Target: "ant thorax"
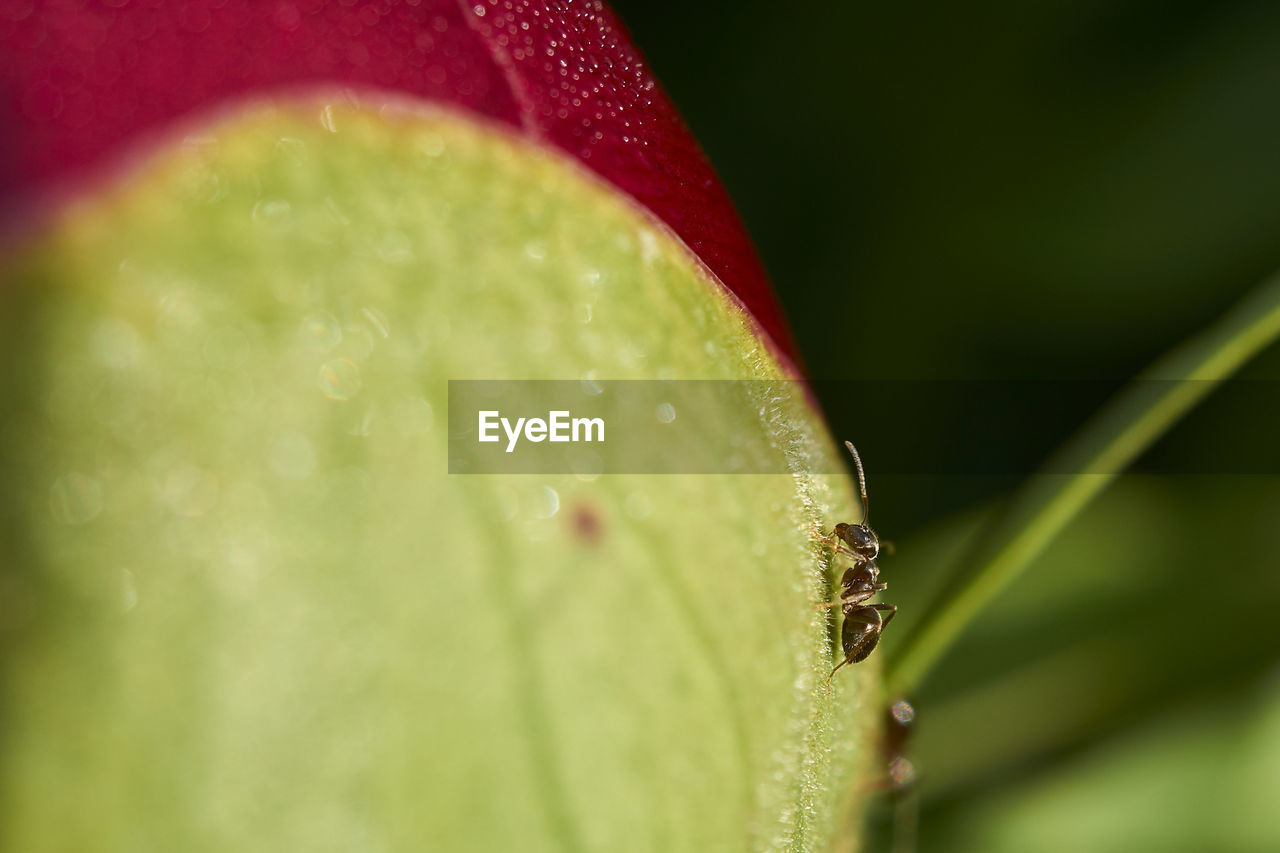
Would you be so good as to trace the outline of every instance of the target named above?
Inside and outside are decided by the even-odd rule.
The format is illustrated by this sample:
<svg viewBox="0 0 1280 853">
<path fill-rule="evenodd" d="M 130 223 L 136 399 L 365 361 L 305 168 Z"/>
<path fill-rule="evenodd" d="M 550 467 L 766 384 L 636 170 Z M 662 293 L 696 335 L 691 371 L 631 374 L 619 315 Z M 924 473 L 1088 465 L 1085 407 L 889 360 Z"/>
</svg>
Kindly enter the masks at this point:
<svg viewBox="0 0 1280 853">
<path fill-rule="evenodd" d="M 878 581 L 879 568 L 872 560 L 859 562 L 845 571 L 841 580 L 841 585 L 843 589 L 842 598 L 847 601 L 860 602 L 870 597 L 877 591 L 884 587 Z"/>
</svg>

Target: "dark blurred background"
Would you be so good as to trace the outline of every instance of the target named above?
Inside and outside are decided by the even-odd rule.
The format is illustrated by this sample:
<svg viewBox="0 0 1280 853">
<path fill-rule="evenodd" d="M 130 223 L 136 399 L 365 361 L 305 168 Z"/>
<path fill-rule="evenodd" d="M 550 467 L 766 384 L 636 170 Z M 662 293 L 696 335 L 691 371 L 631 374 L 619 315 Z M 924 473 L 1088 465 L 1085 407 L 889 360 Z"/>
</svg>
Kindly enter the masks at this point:
<svg viewBox="0 0 1280 853">
<path fill-rule="evenodd" d="M 811 376 L 820 379 L 1124 379 L 1213 319 L 1280 263 L 1280 5 L 1262 2 L 844 3 L 821 8 L 774 2 L 623 2 L 616 5 L 737 201 L 774 280 Z M 1097 404 L 1082 398 L 1073 416 L 1056 411 L 992 449 L 968 431 L 972 411 L 914 405 L 903 419 L 874 400 L 832 393 L 823 402 L 836 434 L 856 438 L 869 462 L 915 458 L 912 470 L 954 471 L 965 455 L 1039 459 Z M 926 518 L 957 508 L 976 496 L 953 484 L 927 507 Z M 976 385 L 974 403 L 1012 387 Z M 865 433 L 884 438 L 878 449 Z"/>
<path fill-rule="evenodd" d="M 835 380 L 964 380 L 974 393 L 873 393 L 877 383 L 819 386 L 833 432 L 856 441 L 867 463 L 878 529 L 901 547 L 881 568 L 903 615 L 892 629 L 900 636 L 949 576 L 963 569 L 964 543 L 993 504 L 1093 411 L 1105 382 L 1124 380 L 1208 324 L 1280 265 L 1280 3 L 1135 0 L 812 5 L 744 0 L 699 3 L 616 0 L 617 8 L 734 196 L 777 286 L 811 377 Z M 1280 678 L 1276 608 L 1280 603 L 1280 483 L 1276 475 L 1277 400 L 1268 381 L 1217 394 L 1168 436 L 1080 518 L 962 640 L 918 697 L 921 849 L 1279 849 L 1280 778 Z M 1058 405 L 1018 407 L 1017 385 L 1092 379 Z M 1260 381 L 1280 377 L 1280 353 L 1273 347 L 1241 374 Z M 980 414 L 994 407 L 1018 429 L 982 430 Z M 874 823 L 885 845 L 892 825 L 887 808 Z M 1160 793 L 1133 799 L 1149 783 Z"/>
</svg>

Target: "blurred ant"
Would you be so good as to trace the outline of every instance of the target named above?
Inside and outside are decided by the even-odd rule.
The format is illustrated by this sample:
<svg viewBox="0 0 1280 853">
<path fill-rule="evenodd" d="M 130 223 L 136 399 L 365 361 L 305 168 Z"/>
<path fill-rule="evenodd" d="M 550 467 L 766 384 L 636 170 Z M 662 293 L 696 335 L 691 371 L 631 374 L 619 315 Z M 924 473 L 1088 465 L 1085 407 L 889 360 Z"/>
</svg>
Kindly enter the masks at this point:
<svg viewBox="0 0 1280 853">
<path fill-rule="evenodd" d="M 860 492 L 864 512 L 861 524 L 838 523 L 830 534 L 819 537 L 836 551 L 851 558 L 853 564 L 843 573 L 839 600 L 816 605 L 816 610 L 840 606 L 843 614 L 842 643 L 845 659 L 832 670 L 827 683 L 841 667 L 865 660 L 876 647 L 882 632 L 896 614 L 897 606 L 887 604 L 864 604 L 877 592 L 887 588 L 887 584 L 878 581 L 879 570 L 875 562 L 880 550 L 881 544 L 875 532 L 868 526 L 869 504 L 863 468 L 859 455 L 850 441 L 844 443 L 853 457 L 857 469 Z"/>
</svg>

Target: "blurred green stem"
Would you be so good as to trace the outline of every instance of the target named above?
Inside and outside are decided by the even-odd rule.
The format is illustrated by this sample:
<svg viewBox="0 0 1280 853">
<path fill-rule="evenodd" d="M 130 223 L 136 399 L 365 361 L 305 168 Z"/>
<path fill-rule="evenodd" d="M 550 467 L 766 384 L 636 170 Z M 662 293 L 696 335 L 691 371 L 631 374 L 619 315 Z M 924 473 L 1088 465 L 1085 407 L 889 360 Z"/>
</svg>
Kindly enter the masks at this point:
<svg viewBox="0 0 1280 853">
<path fill-rule="evenodd" d="M 973 567 L 958 575 L 924 616 L 887 672 L 888 686 L 893 697 L 913 692 L 981 609 L 1012 581 L 1094 497 L 1142 452 L 1223 381 L 1280 335 L 1280 275 L 1273 276 L 1207 329 L 1164 356 L 1110 401 L 1011 498 L 1010 502 L 963 565 Z"/>
</svg>

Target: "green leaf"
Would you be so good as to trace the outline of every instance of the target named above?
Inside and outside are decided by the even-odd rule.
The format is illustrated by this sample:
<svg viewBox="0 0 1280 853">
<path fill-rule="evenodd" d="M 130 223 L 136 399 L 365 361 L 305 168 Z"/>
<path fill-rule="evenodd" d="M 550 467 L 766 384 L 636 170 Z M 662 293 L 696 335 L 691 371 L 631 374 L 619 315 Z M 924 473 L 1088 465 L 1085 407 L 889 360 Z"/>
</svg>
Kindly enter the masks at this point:
<svg viewBox="0 0 1280 853">
<path fill-rule="evenodd" d="M 1266 282 L 1208 329 L 1161 359 L 1106 406 L 1046 466 L 1045 471 L 1030 478 L 999 515 L 963 564 L 964 569 L 924 616 L 895 659 L 888 679 L 894 695 L 913 691 L 985 605 L 1000 593 L 1091 500 L 1099 494 L 1130 462 L 1238 368 L 1280 336 L 1280 276 Z"/>
<path fill-rule="evenodd" d="M 1273 534 L 1275 508 L 1280 505 L 1280 482 L 1268 477 L 1159 477 L 1125 474 L 1075 519 L 1038 557 L 1035 570 L 1017 577 L 953 647 L 947 661 L 914 697 L 926 721 L 911 743 L 912 758 L 922 770 L 922 792 L 934 816 L 990 795 L 987 789 L 1052 771 L 1063 756 L 1124 732 L 1131 737 L 1174 707 L 1250 692 L 1249 685 L 1275 665 L 1270 619 L 1280 582 L 1268 568 L 1280 561 L 1280 546 Z M 971 519 L 958 519 L 911 540 L 894 562 L 904 581 L 894 585 L 896 600 L 906 608 L 922 598 L 919 584 L 908 584 L 943 552 L 955 549 L 976 526 Z M 1213 531 L 1212 557 L 1188 545 L 1189 530 Z M 1204 618 L 1216 624 L 1213 630 L 1195 629 Z"/>
<path fill-rule="evenodd" d="M 78 202 L 10 263 L 3 298 L 5 370 L 0 515 L 7 550 L 0 614 L 4 695 L 0 774 L 0 840 L 7 849 L 349 850 L 354 849 L 545 850 L 816 849 L 847 828 L 872 780 L 878 673 L 874 658 L 824 687 L 833 658 L 831 617 L 809 606 L 828 595 L 831 567 L 809 530 L 857 515 L 846 477 L 450 476 L 446 471 L 446 380 L 465 378 L 784 378 L 743 314 L 680 243 L 628 200 L 556 156 L 450 114 L 307 104 L 246 110 L 162 149 L 125 178 Z M 807 407 L 770 412 L 745 399 L 719 413 L 726 423 L 744 424 L 784 471 L 836 470 L 836 446 Z"/>
<path fill-rule="evenodd" d="M 1275 780 L 1280 774 L 1280 694 L 1274 683 L 1259 686 L 1231 703 L 1218 702 L 1182 709 L 1139 733 L 1113 741 L 1077 759 L 1050 776 L 1028 780 L 989 796 L 933 828 L 953 848 L 993 851 L 1066 850 L 1128 851 L 1138 849 L 1186 849 L 1228 851 L 1273 851 L 1280 843 L 1280 822 L 1275 821 Z"/>
</svg>

